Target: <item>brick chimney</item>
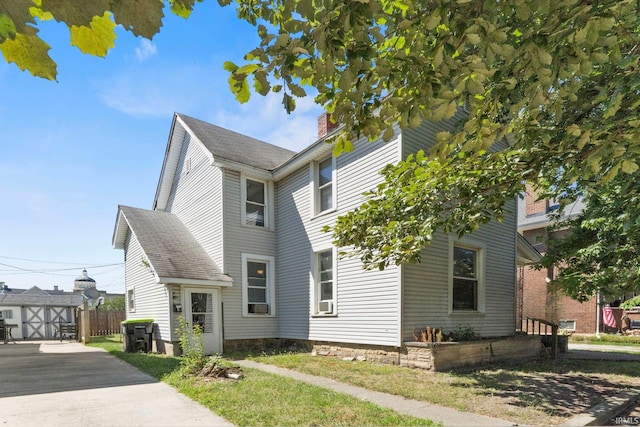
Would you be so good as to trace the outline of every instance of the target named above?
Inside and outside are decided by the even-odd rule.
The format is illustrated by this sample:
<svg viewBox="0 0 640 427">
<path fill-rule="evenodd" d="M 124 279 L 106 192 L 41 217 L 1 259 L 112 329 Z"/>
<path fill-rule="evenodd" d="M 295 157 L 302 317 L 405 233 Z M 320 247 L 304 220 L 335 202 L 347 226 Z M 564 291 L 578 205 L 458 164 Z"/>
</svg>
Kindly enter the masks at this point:
<svg viewBox="0 0 640 427">
<path fill-rule="evenodd" d="M 318 137 L 319 139 L 325 136 L 338 126 L 337 124 L 332 121 L 329 113 L 325 112 L 318 117 Z"/>
<path fill-rule="evenodd" d="M 533 215 L 542 214 L 546 213 L 549 205 L 548 200 L 545 199 L 541 200 L 537 200 L 537 196 L 531 185 L 527 183 L 526 188 L 525 202 L 526 212 L 527 216 Z"/>
</svg>

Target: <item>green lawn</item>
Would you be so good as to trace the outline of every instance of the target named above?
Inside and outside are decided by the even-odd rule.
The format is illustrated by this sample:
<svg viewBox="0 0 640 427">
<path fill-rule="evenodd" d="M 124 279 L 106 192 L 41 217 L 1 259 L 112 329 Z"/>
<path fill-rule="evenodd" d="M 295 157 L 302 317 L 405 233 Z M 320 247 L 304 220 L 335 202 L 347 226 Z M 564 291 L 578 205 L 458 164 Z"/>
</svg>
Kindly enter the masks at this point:
<svg viewBox="0 0 640 427">
<path fill-rule="evenodd" d="M 273 355 L 252 356 L 245 354 L 234 355 L 340 381 L 357 386 L 462 410 L 508 420 L 521 425 L 555 425 L 602 402 L 604 397 L 615 394 L 631 386 L 640 387 L 640 363 L 584 360 L 536 360 L 457 373 L 437 373 L 367 362 L 351 362 L 329 357 L 314 357 L 306 353 L 288 353 Z M 394 412 L 351 397 L 293 380 L 250 369 L 244 369 L 246 378 L 238 382 L 224 382 L 180 375 L 180 358 L 140 353 L 124 353 L 117 337 L 109 337 L 90 344 L 104 348 L 124 360 L 172 386 L 237 425 L 371 425 L 432 425 L 429 421 L 400 415 Z"/>
<path fill-rule="evenodd" d="M 640 386 L 640 364 L 633 362 L 616 362 L 561 360 L 530 361 L 526 363 L 499 366 L 461 373 L 434 373 L 388 365 L 384 365 L 367 362 L 349 362 L 334 358 L 308 355 L 300 353 L 250 357 L 254 361 L 271 364 L 310 374 L 327 377 L 357 386 L 458 409 L 512 421 L 517 424 L 540 425 L 555 425 L 601 402 L 604 396 L 614 394 L 631 385 Z"/>
<path fill-rule="evenodd" d="M 612 334 L 601 334 L 599 340 L 594 334 L 584 335 L 577 335 L 575 334 L 570 337 L 570 343 L 598 344 L 605 345 L 632 346 L 638 346 L 640 349 L 640 336 L 628 336 Z"/>
<path fill-rule="evenodd" d="M 185 377 L 180 372 L 180 358 L 161 355 L 138 353 L 124 353 L 122 344 L 119 340 L 119 336 L 93 338 L 91 345 L 102 348 L 164 382 L 170 384 L 181 392 L 237 425 L 242 426 L 402 426 L 436 425 L 431 421 L 403 415 L 344 394 L 331 391 L 315 386 L 251 369 L 243 369 L 246 377 L 239 381 L 221 381 L 196 377 Z"/>
</svg>

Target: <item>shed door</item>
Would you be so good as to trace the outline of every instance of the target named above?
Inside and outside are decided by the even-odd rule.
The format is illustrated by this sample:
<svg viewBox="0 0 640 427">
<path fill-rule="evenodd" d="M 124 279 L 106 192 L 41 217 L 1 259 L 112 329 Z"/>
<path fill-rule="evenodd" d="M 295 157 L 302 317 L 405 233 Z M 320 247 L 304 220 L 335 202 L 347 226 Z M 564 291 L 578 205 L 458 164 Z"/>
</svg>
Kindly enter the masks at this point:
<svg viewBox="0 0 640 427">
<path fill-rule="evenodd" d="M 186 319 L 191 327 L 198 325 L 203 329 L 203 341 L 206 354 L 222 353 L 221 311 L 219 293 L 219 289 L 207 289 L 187 288 L 185 298 Z"/>
<path fill-rule="evenodd" d="M 23 337 L 26 339 L 46 339 L 46 316 L 45 307 L 33 306 L 22 306 L 23 332 Z"/>
<path fill-rule="evenodd" d="M 59 321 L 73 321 L 71 311 L 68 307 L 60 307 L 26 306 L 22 307 L 23 331 L 23 337 L 26 339 L 54 339 L 59 338 Z"/>
<path fill-rule="evenodd" d="M 73 322 L 71 311 L 69 307 L 46 307 L 46 318 L 48 325 L 46 329 L 47 338 L 53 338 L 58 339 L 60 338 L 59 331 L 59 322 Z"/>
</svg>

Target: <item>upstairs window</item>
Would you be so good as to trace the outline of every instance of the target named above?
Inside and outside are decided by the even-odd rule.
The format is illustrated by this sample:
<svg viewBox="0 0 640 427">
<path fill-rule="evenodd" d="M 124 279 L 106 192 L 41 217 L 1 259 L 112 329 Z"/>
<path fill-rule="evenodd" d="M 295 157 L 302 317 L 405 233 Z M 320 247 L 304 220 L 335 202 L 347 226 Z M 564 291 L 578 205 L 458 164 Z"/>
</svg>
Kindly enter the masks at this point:
<svg viewBox="0 0 640 427">
<path fill-rule="evenodd" d="M 250 179 L 246 179 L 245 194 L 246 194 L 245 207 L 245 224 L 255 226 L 262 227 L 266 227 L 266 186 L 264 182 L 255 181 Z"/>
<path fill-rule="evenodd" d="M 269 181 L 264 181 L 254 178 L 250 178 L 241 173 L 240 191 L 241 205 L 241 225 L 251 227 L 259 227 L 267 229 L 272 229 L 274 216 L 272 200 L 274 200 L 273 189 L 273 184 Z"/>
<path fill-rule="evenodd" d="M 328 157 L 328 158 L 315 164 L 314 177 L 314 198 L 315 214 L 319 214 L 323 212 L 331 210 L 335 208 L 335 188 L 334 184 L 335 180 L 335 173 L 334 175 L 335 166 L 333 157 Z"/>
</svg>

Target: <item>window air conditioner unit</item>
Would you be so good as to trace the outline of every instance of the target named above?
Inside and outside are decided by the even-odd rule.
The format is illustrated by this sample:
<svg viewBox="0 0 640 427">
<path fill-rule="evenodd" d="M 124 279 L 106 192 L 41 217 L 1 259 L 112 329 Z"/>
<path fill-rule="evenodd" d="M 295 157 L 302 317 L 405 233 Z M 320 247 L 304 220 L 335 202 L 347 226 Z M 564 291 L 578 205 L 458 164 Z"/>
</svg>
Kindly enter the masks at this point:
<svg viewBox="0 0 640 427">
<path fill-rule="evenodd" d="M 250 303 L 252 304 L 248 304 L 248 313 L 255 314 L 269 314 L 270 310 L 269 309 L 269 304 L 265 303 Z"/>
<path fill-rule="evenodd" d="M 333 302 L 331 301 L 320 301 L 318 305 L 318 310 L 320 314 L 328 314 L 333 313 Z"/>
</svg>

